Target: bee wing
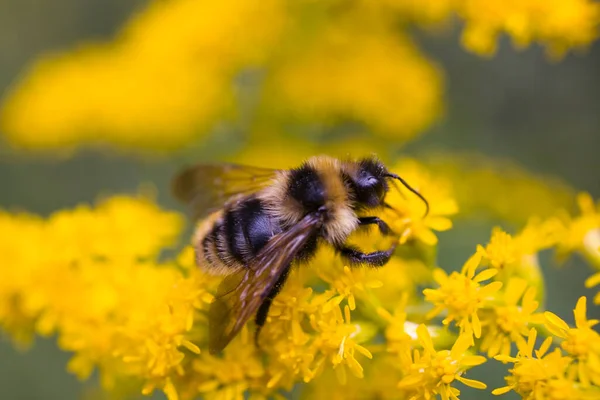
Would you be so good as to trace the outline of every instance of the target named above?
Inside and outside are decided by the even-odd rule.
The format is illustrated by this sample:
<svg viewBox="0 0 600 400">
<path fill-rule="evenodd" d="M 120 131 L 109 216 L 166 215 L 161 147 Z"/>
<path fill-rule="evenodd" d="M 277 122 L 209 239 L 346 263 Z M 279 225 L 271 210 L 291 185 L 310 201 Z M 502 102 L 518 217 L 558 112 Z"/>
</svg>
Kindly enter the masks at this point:
<svg viewBox="0 0 600 400">
<path fill-rule="evenodd" d="M 241 330 L 244 325 L 256 312 L 283 272 L 289 265 L 310 237 L 316 233 L 320 225 L 320 217 L 315 214 L 309 214 L 298 223 L 288 230 L 273 237 L 249 264 L 247 269 L 240 273 L 226 277 L 218 288 L 217 295 L 209 310 L 209 351 L 214 354 L 220 352 L 234 337 Z"/>
<path fill-rule="evenodd" d="M 194 218 L 199 219 L 217 210 L 265 187 L 272 182 L 278 170 L 265 168 L 254 167 L 228 163 L 219 164 L 200 164 L 187 168 L 174 178 L 172 187 L 174 196 L 181 201 L 189 205 L 193 213 Z"/>
</svg>

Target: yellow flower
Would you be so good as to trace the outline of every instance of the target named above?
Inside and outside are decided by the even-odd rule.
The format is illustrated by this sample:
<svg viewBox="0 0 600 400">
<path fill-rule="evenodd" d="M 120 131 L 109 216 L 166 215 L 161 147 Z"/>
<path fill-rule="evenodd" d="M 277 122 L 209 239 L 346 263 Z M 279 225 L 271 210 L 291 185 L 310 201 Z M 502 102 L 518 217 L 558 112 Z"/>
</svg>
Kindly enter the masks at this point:
<svg viewBox="0 0 600 400">
<path fill-rule="evenodd" d="M 94 368 L 98 368 L 103 386 L 110 389 L 118 380 L 135 377 L 143 386 L 142 391 L 148 393 L 156 387 L 162 389 L 172 400 L 178 397 L 172 381 L 182 370 L 181 362 L 188 355 L 201 352 L 197 344 L 206 336 L 200 331 L 191 331 L 200 310 L 205 310 L 211 297 L 206 291 L 214 283 L 197 269 L 191 269 L 185 276 L 175 265 L 155 261 L 160 251 L 172 243 L 181 226 L 181 217 L 177 214 L 163 211 L 146 198 L 112 197 L 95 207 L 79 206 L 73 210 L 57 212 L 45 220 L 31 216 L 0 213 L 0 249 L 5 250 L 0 289 L 0 320 L 7 328 L 20 330 L 16 322 L 31 326 L 41 335 L 56 334 L 61 348 L 74 354 L 67 368 L 81 378 L 88 377 Z"/>
<path fill-rule="evenodd" d="M 475 275 L 482 256 L 476 252 L 465 264 L 460 273 L 454 271 L 449 275 L 441 269 L 434 270 L 434 279 L 439 285 L 438 289 L 424 289 L 425 300 L 433 304 L 435 308 L 428 314 L 428 318 L 432 318 L 442 312 L 446 312 L 447 316 L 443 320 L 444 325 L 447 325 L 454 320 L 463 332 L 474 334 L 476 338 L 481 338 L 481 322 L 478 314 L 502 286 L 502 282 L 494 282 L 484 285 L 480 283 L 493 277 L 498 271 L 494 269 L 486 269 Z"/>
<path fill-rule="evenodd" d="M 556 315 L 548 311 L 544 313 L 546 320 L 546 326 L 551 333 L 562 339 L 561 348 L 578 362 L 572 366 L 573 371 L 573 375 L 577 377 L 583 386 L 586 387 L 591 383 L 600 387 L 600 334 L 591 328 L 598 324 L 598 320 L 588 320 L 586 316 L 586 297 L 581 296 L 578 301 L 574 311 L 576 328 L 570 328 L 566 322 Z"/>
<path fill-rule="evenodd" d="M 266 375 L 260 355 L 254 346 L 247 329 L 244 329 L 238 337 L 225 349 L 223 358 L 217 357 L 203 352 L 198 359 L 194 360 L 192 367 L 196 375 L 194 381 L 197 386 L 197 390 L 204 398 L 213 400 L 226 399 L 243 399 L 247 390 L 259 392 L 266 387 L 265 382 Z"/>
<path fill-rule="evenodd" d="M 529 333 L 529 324 L 539 321 L 534 313 L 538 307 L 538 303 L 535 299 L 536 293 L 535 287 L 528 287 L 527 281 L 513 276 L 499 293 L 497 304 L 492 305 L 482 313 L 482 338 L 480 349 L 487 352 L 488 357 L 493 357 L 499 354 L 510 356 L 511 343 L 524 343 L 524 339 Z"/>
<path fill-rule="evenodd" d="M 215 122 L 229 114 L 235 101 L 233 78 L 240 68 L 261 65 L 279 38 L 286 19 L 284 2 L 277 0 L 239 2 L 235 1 L 199 2 L 192 0 L 174 0 L 166 2 L 151 2 L 143 12 L 135 14 L 113 42 L 88 44 L 59 55 L 46 55 L 34 64 L 5 100 L 2 111 L 2 127 L 10 142 L 19 147 L 37 149 L 55 149 L 68 148 L 83 144 L 109 143 L 126 148 L 143 148 L 162 151 L 180 147 L 193 140 L 207 135 Z M 246 28 L 247 21 L 265 20 L 269 23 L 256 25 L 250 32 Z"/>
<path fill-rule="evenodd" d="M 600 268 L 600 202 L 595 205 L 591 196 L 587 193 L 580 193 L 577 197 L 580 213 L 579 217 L 571 218 L 565 214 L 563 217 L 566 228 L 560 238 L 557 248 L 557 255 L 564 260 L 570 253 L 576 251 L 580 253 L 596 268 Z"/>
<path fill-rule="evenodd" d="M 293 118 L 320 124 L 333 124 L 341 120 L 355 121 L 365 125 L 376 135 L 397 140 L 411 139 L 438 118 L 441 110 L 442 77 L 434 65 L 419 51 L 410 38 L 379 20 L 369 21 L 367 16 L 356 13 L 349 18 L 331 18 L 323 24 L 316 25 L 318 34 L 296 33 L 297 38 L 291 35 L 292 40 L 281 62 L 273 66 L 272 73 L 266 77 L 266 107 L 277 115 L 289 115 Z"/>
<path fill-rule="evenodd" d="M 524 398 L 531 399 L 549 399 L 553 400 L 566 399 L 578 399 L 582 397 L 575 382 L 566 375 L 566 370 L 572 359 L 562 355 L 559 348 L 547 354 L 553 338 L 547 338 L 533 356 L 537 334 L 536 328 L 531 328 L 527 343 L 517 343 L 519 352 L 515 358 L 501 354 L 494 358 L 503 362 L 510 362 L 514 364 L 513 368 L 509 371 L 511 375 L 505 378 L 508 385 L 504 387 L 493 390 L 493 394 L 500 395 L 513 390 Z"/>
<path fill-rule="evenodd" d="M 437 238 L 433 231 L 447 231 L 453 226 L 450 217 L 458 213 L 458 208 L 452 194 L 450 183 L 446 180 L 435 177 L 416 161 L 407 159 L 391 167 L 390 170 L 398 174 L 427 200 L 430 206 L 428 215 L 424 217 L 426 208 L 423 201 L 400 185 L 394 183 L 386 198 L 386 202 L 393 208 L 383 211 L 383 217 L 389 224 L 392 230 L 400 235 L 400 245 L 412 238 L 419 240 L 430 246 L 437 244 Z"/>
<path fill-rule="evenodd" d="M 371 399 L 400 400 L 405 399 L 401 392 L 397 390 L 397 384 L 400 378 L 400 373 L 395 367 L 395 360 L 390 356 L 379 354 L 368 364 L 364 366 L 364 379 L 350 379 L 344 384 L 339 383 L 335 376 L 335 371 L 331 370 L 322 372 L 324 373 L 309 385 L 305 385 L 300 391 L 300 399 L 310 400 L 315 399 L 340 400 L 360 400 Z M 293 395 L 288 397 L 296 398 L 298 397 Z"/>
<path fill-rule="evenodd" d="M 575 192 L 571 187 L 554 177 L 535 174 L 516 164 L 502 160 L 497 160 L 478 154 L 436 154 L 427 159 L 426 166 L 435 175 L 452 183 L 454 196 L 460 208 L 459 218 L 476 218 L 481 215 L 500 220 L 519 226 L 525 225 L 534 217 L 546 219 L 555 216 L 557 209 L 569 209 L 574 203 Z"/>
<path fill-rule="evenodd" d="M 491 0 L 484 3 L 468 1 L 460 1 L 456 3 L 456 11 L 465 21 L 465 26 L 462 37 L 462 42 L 465 47 L 472 51 L 482 55 L 491 55 L 495 53 L 498 37 L 502 32 L 511 36 L 516 47 L 523 48 L 536 41 L 546 45 L 549 54 L 554 57 L 559 57 L 569 48 L 586 46 L 598 37 L 597 28 L 600 21 L 600 10 L 598 4 L 589 0 L 537 0 L 513 1 Z"/>
<path fill-rule="evenodd" d="M 420 325 L 416 330 L 420 344 L 423 348 L 422 354 L 415 350 L 412 362 L 409 369 L 405 371 L 405 375 L 397 386 L 406 393 L 406 398 L 417 399 L 429 399 L 438 394 L 444 399 L 457 399 L 461 391 L 451 386 L 454 381 L 458 381 L 468 386 L 479 389 L 485 389 L 486 385 L 481 382 L 462 377 L 466 370 L 474 366 L 480 365 L 487 360 L 482 356 L 469 355 L 468 350 L 472 343 L 471 335 L 465 334 L 460 335 L 450 350 L 436 351 L 426 325 Z"/>
<path fill-rule="evenodd" d="M 392 314 L 384 308 L 378 308 L 377 311 L 380 317 L 384 319 L 387 324 L 385 330 L 386 345 L 387 351 L 398 355 L 401 357 L 406 354 L 410 354 L 411 346 L 417 338 L 416 332 L 417 324 L 407 321 L 407 317 L 406 308 L 409 294 L 405 293 Z"/>
<path fill-rule="evenodd" d="M 539 252 L 556 244 L 562 231 L 562 226 L 557 219 L 551 218 L 546 220 L 531 219 L 522 230 L 513 236 L 498 228 L 494 228 L 489 243 L 484 247 L 478 244 L 477 252 L 483 256 L 483 263 L 499 270 L 499 272 L 495 279 L 506 283 L 513 277 L 519 277 L 525 279 L 529 284 L 537 289 L 538 299 L 543 299 L 545 294 L 545 285 L 538 257 Z"/>
<path fill-rule="evenodd" d="M 321 278 L 331 286 L 332 302 L 327 304 L 339 304 L 346 299 L 350 310 L 356 310 L 356 302 L 355 295 L 366 297 L 370 289 L 379 288 L 384 284 L 379 280 L 374 279 L 372 280 L 367 279 L 367 274 L 365 269 L 359 268 L 352 269 L 348 266 L 344 266 L 342 271 L 335 269 L 320 269 L 318 273 Z"/>
<path fill-rule="evenodd" d="M 357 378 L 363 378 L 363 368 L 354 355 L 358 353 L 370 359 L 372 355 L 368 350 L 357 342 L 360 338 L 361 329 L 359 324 L 352 324 L 349 307 L 345 305 L 343 317 L 339 306 L 333 306 L 332 311 L 326 314 L 331 314 L 331 318 L 318 318 L 312 314 L 310 319 L 311 325 L 317 334 L 312 345 L 319 350 L 320 355 L 316 362 L 318 369 L 325 362 L 330 363 L 336 371 L 338 379 L 343 384 L 346 380 L 346 367 Z"/>
</svg>

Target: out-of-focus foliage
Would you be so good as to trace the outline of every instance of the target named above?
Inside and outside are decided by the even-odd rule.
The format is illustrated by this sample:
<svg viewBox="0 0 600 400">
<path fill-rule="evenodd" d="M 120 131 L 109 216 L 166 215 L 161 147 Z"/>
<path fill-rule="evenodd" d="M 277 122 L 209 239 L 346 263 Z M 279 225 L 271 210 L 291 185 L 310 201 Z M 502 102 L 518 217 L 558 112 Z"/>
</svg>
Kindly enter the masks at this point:
<svg viewBox="0 0 600 400">
<path fill-rule="evenodd" d="M 562 208 L 570 210 L 575 208 L 575 194 L 572 188 L 565 183 L 555 178 L 532 173 L 508 160 L 495 160 L 475 154 L 466 155 L 454 154 L 435 154 L 427 157 L 426 164 L 436 175 L 445 177 L 453 182 L 457 199 L 464 216 L 487 215 L 519 226 L 525 224 L 531 217 L 549 217 Z"/>
<path fill-rule="evenodd" d="M 598 4 L 589 0 L 468 1 L 451 0 L 418 2 L 409 0 L 375 2 L 338 0 L 286 2 L 282 0 L 222 1 L 169 0 L 151 2 L 148 8 L 132 18 L 112 42 L 85 44 L 67 53 L 47 55 L 32 65 L 29 71 L 6 97 L 2 111 L 2 125 L 9 141 L 16 147 L 46 149 L 71 148 L 81 144 L 108 143 L 127 148 L 141 148 L 166 151 L 205 137 L 222 123 L 239 127 L 250 133 L 258 133 L 264 129 L 284 129 L 291 124 L 327 132 L 339 123 L 353 124 L 355 132 L 366 128 L 374 134 L 401 142 L 416 136 L 437 119 L 442 109 L 442 77 L 435 65 L 420 53 L 407 33 L 413 25 L 442 26 L 455 16 L 464 22 L 462 41 L 467 49 L 483 55 L 493 55 L 499 34 L 507 33 L 520 49 L 535 41 L 541 43 L 556 57 L 571 48 L 584 47 L 596 39 L 600 13 Z"/>
</svg>

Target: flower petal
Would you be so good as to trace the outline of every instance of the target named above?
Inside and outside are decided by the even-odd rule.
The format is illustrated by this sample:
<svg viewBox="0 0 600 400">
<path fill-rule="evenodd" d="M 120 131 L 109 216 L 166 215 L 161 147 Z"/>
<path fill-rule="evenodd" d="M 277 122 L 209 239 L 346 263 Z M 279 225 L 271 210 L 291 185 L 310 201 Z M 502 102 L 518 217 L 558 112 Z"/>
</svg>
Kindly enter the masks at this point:
<svg viewBox="0 0 600 400">
<path fill-rule="evenodd" d="M 507 393 L 512 390 L 512 387 L 508 386 L 504 386 L 506 387 L 503 387 L 492 390 L 492 394 L 495 395 L 502 395 Z"/>
<path fill-rule="evenodd" d="M 550 332 L 556 336 L 563 338 L 566 338 L 566 332 L 570 329 L 567 323 L 555 314 L 551 312 L 547 311 L 543 313 L 546 321 L 546 326 Z"/>
<path fill-rule="evenodd" d="M 581 296 L 578 301 L 574 310 L 574 315 L 575 321 L 577 328 L 582 328 L 587 326 L 587 319 L 586 315 L 587 311 L 586 302 L 587 304 L 587 299 L 585 296 Z"/>
<path fill-rule="evenodd" d="M 480 282 L 491 279 L 494 276 L 498 273 L 498 269 L 489 268 L 477 274 L 473 279 L 474 282 Z"/>
<path fill-rule="evenodd" d="M 470 387 L 478 389 L 486 389 L 487 385 L 482 382 L 475 380 L 464 378 L 459 376 L 459 377 L 455 378 L 464 384 Z"/>
<path fill-rule="evenodd" d="M 470 367 L 480 365 L 486 362 L 487 361 L 486 357 L 482 356 L 467 356 L 463 357 L 460 363 L 464 366 Z"/>
<path fill-rule="evenodd" d="M 436 354 L 436 352 L 429 332 L 427 328 L 424 324 L 421 324 L 417 329 L 417 334 L 419 339 L 419 343 L 423 346 L 424 349 L 432 354 Z"/>
</svg>

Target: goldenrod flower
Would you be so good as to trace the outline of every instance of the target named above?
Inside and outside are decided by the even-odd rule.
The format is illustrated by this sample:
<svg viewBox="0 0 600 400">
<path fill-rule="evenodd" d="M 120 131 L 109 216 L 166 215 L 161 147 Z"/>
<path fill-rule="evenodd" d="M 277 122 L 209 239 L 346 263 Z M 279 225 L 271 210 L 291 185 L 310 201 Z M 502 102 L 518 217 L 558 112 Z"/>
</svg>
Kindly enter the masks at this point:
<svg viewBox="0 0 600 400">
<path fill-rule="evenodd" d="M 571 48 L 585 47 L 598 38 L 597 28 L 600 18 L 600 11 L 597 3 L 590 0 L 532 0 L 514 1 L 492 0 L 484 1 L 452 0 L 431 0 L 425 1 L 403 0 L 389 0 L 370 4 L 373 2 L 363 1 L 372 9 L 382 9 L 389 14 L 396 12 L 409 21 L 428 26 L 445 24 L 454 14 L 464 21 L 461 43 L 469 50 L 484 56 L 491 56 L 496 52 L 497 42 L 502 34 L 509 35 L 516 48 L 524 48 L 535 42 L 544 45 L 551 56 L 558 57 Z"/>
<path fill-rule="evenodd" d="M 585 388 L 591 384 L 600 386 L 600 334 L 591 328 L 598 324 L 598 320 L 588 320 L 586 316 L 586 297 L 581 297 L 578 301 L 574 311 L 576 327 L 572 328 L 563 320 L 554 313 L 548 311 L 544 313 L 546 320 L 546 326 L 551 333 L 562 339 L 561 348 L 574 359 L 578 362 L 572 366 L 573 371 L 572 375 L 576 376 Z"/>
<path fill-rule="evenodd" d="M 597 268 L 600 268 L 600 202 L 594 205 L 594 201 L 588 193 L 580 193 L 577 197 L 577 201 L 580 211 L 580 215 L 574 218 L 572 218 L 564 214 L 563 217 L 566 227 L 558 243 L 557 250 L 557 254 L 563 259 L 571 253 L 576 251 L 580 253 L 593 265 Z"/>
<path fill-rule="evenodd" d="M 319 350 L 320 355 L 316 365 L 320 368 L 324 362 L 329 362 L 335 370 L 338 378 L 342 383 L 346 381 L 346 368 L 357 378 L 363 378 L 363 368 L 354 355 L 361 354 L 369 359 L 373 356 L 365 347 L 359 344 L 360 325 L 351 323 L 351 318 L 349 306 L 345 306 L 343 317 L 340 306 L 334 306 L 329 314 L 332 316 L 327 319 L 322 318 L 318 320 L 316 316 L 311 316 L 310 320 L 312 328 L 318 333 L 312 345 Z"/>
<path fill-rule="evenodd" d="M 262 390 L 266 389 L 265 380 L 266 375 L 260 354 L 253 344 L 247 329 L 243 329 L 240 336 L 236 338 L 226 350 L 223 357 L 216 357 L 204 352 L 194 361 L 192 366 L 197 383 L 197 392 L 207 399 L 215 400 L 226 399 L 243 399 L 246 392 L 250 390 L 258 393 Z"/>
<path fill-rule="evenodd" d="M 280 33 L 286 17 L 283 3 L 277 0 L 244 2 L 224 1 L 209 3 L 186 0 L 176 0 L 165 2 L 151 2 L 144 12 L 136 13 L 113 42 L 86 44 L 64 54 L 43 56 L 5 100 L 2 112 L 2 125 L 10 143 L 25 148 L 54 149 L 69 148 L 82 144 L 110 143 L 127 148 L 148 148 L 159 151 L 173 149 L 208 134 L 214 123 L 230 113 L 234 100 L 232 76 L 242 67 L 261 64 Z M 268 18 L 270 23 L 258 24 L 250 33 L 246 28 L 246 21 Z"/>
<path fill-rule="evenodd" d="M 511 375 L 506 378 L 507 386 L 493 390 L 493 394 L 498 395 L 506 393 L 512 390 L 526 399 L 577 399 L 582 398 L 578 385 L 566 374 L 567 368 L 571 361 L 570 357 L 563 356 L 558 348 L 547 354 L 553 339 L 548 337 L 534 354 L 534 348 L 538 332 L 533 327 L 529 333 L 527 343 L 517 343 L 519 352 L 516 357 L 501 355 L 495 357 L 498 361 L 515 363 L 510 371 Z"/>
<path fill-rule="evenodd" d="M 274 67 L 266 80 L 266 98 L 271 99 L 266 106 L 273 113 L 280 115 L 290 114 L 297 119 L 333 124 L 342 119 L 358 121 L 366 125 L 376 134 L 387 138 L 406 139 L 412 138 L 437 119 L 441 110 L 442 77 L 436 68 L 418 49 L 409 37 L 401 34 L 392 26 L 388 27 L 380 21 L 370 22 L 365 15 L 354 14 L 349 18 L 338 20 L 333 18 L 321 28 L 319 34 L 293 43 L 294 47 L 286 52 L 287 57 Z"/>
<path fill-rule="evenodd" d="M 405 371 L 405 375 L 397 386 L 406 393 L 406 398 L 415 399 L 429 399 L 439 394 L 443 400 L 458 399 L 460 391 L 450 385 L 456 380 L 468 386 L 479 389 L 485 389 L 486 385 L 481 382 L 462 377 L 466 370 L 474 366 L 480 365 L 486 361 L 485 357 L 468 354 L 468 350 L 472 343 L 471 334 L 461 334 L 450 350 L 436 351 L 426 325 L 420 325 L 416 330 L 419 342 L 423 348 L 422 353 L 415 349 L 411 365 Z"/>
<path fill-rule="evenodd" d="M 384 283 L 376 279 L 368 279 L 365 269 L 360 268 L 352 269 L 348 266 L 344 266 L 342 271 L 329 269 L 324 269 L 319 271 L 319 276 L 330 285 L 332 298 L 330 304 L 340 304 L 343 300 L 347 301 L 350 310 L 356 310 L 356 302 L 355 295 L 364 296 L 366 297 L 367 293 L 371 289 L 382 287 Z"/>
<path fill-rule="evenodd" d="M 384 217 L 394 231 L 400 235 L 400 245 L 413 238 L 431 246 L 437 244 L 437 238 L 433 231 L 446 231 L 452 227 L 452 222 L 449 218 L 458 213 L 458 207 L 452 193 L 452 189 L 449 181 L 436 177 L 416 161 L 407 159 L 391 167 L 390 170 L 395 171 L 416 190 L 427 199 L 430 207 L 428 215 L 424 217 L 426 208 L 422 200 L 402 187 L 394 183 L 385 200 L 392 208 L 383 212 Z"/>
<path fill-rule="evenodd" d="M 487 352 L 488 357 L 493 357 L 499 354 L 510 356 L 511 343 L 524 342 L 523 337 L 527 337 L 531 323 L 539 322 L 534 313 L 538 307 L 538 303 L 535 299 L 536 291 L 534 287 L 528 287 L 527 281 L 517 277 L 512 277 L 499 293 L 496 304 L 491 304 L 489 308 L 482 313 L 481 321 L 483 333 L 480 347 L 481 351 Z"/>
<path fill-rule="evenodd" d="M 408 294 L 406 292 L 392 313 L 381 307 L 377 309 L 378 315 L 385 320 L 387 324 L 385 330 L 386 346 L 388 351 L 402 357 L 404 354 L 410 354 L 412 344 L 417 340 L 416 329 L 418 325 L 407 320 L 407 315 L 406 310 L 408 298 Z"/>
<path fill-rule="evenodd" d="M 434 270 L 434 278 L 440 287 L 436 289 L 427 289 L 423 291 L 426 300 L 436 306 L 428 315 L 429 319 L 443 312 L 448 313 L 442 322 L 447 325 L 455 320 L 462 332 L 473 334 L 477 338 L 481 338 L 481 323 L 478 313 L 502 286 L 502 282 L 494 282 L 483 285 L 481 283 L 492 278 L 498 271 L 494 269 L 486 269 L 475 275 L 475 272 L 481 262 L 481 255 L 477 252 L 465 264 L 460 273 L 455 271 L 449 275 L 441 269 Z"/>
<path fill-rule="evenodd" d="M 520 232 L 513 236 L 498 228 L 494 228 L 489 242 L 485 247 L 478 245 L 477 250 L 483 257 L 483 263 L 497 269 L 499 273 L 495 279 L 505 283 L 513 277 L 520 277 L 526 280 L 528 284 L 536 288 L 539 298 L 543 298 L 545 289 L 543 277 L 538 259 L 538 253 L 556 244 L 563 228 L 557 219 L 552 218 L 545 220 L 532 219 Z"/>
<path fill-rule="evenodd" d="M 600 8 L 596 2 L 588 0 L 537 0 L 515 1 L 508 2 L 500 0 L 482 2 L 462 1 L 457 2 L 457 12 L 465 20 L 466 24 L 462 37 L 462 44 L 470 50 L 483 55 L 491 55 L 495 53 L 498 36 L 502 33 L 507 33 L 513 40 L 514 45 L 519 48 L 525 47 L 534 42 L 539 42 L 546 45 L 548 53 L 554 57 L 560 57 L 570 48 L 587 46 L 598 37 L 597 28 L 600 22 Z"/>
<path fill-rule="evenodd" d="M 181 226 L 181 217 L 177 214 L 160 210 L 150 200 L 115 196 L 94 207 L 80 206 L 74 210 L 55 213 L 47 220 L 27 215 L 0 214 L 0 248 L 5 256 L 0 285 L 0 322 L 8 321 L 6 328 L 20 330 L 17 322 L 31 326 L 42 335 L 57 334 L 60 348 L 75 353 L 67 368 L 81 378 L 87 378 L 95 367 L 99 369 L 103 384 L 107 389 L 125 377 L 135 378 L 145 383 L 142 391 L 148 393 L 155 387 L 162 389 L 172 399 L 176 399 L 172 378 L 182 372 L 181 362 L 186 355 L 201 352 L 195 340 L 203 338 L 191 332 L 198 310 L 206 309 L 210 296 L 206 291 L 213 283 L 195 268 L 185 276 L 172 265 L 158 263 L 156 259 L 162 248 L 172 243 Z"/>
</svg>

